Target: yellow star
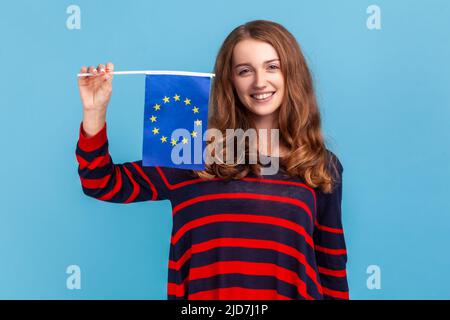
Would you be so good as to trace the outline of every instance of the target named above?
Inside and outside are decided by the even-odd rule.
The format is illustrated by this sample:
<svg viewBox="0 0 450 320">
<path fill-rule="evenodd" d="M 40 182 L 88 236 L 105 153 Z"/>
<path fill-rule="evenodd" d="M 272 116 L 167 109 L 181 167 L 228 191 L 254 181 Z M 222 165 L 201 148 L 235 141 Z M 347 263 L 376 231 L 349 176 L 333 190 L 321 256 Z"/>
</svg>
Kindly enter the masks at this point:
<svg viewBox="0 0 450 320">
<path fill-rule="evenodd" d="M 156 127 L 151 131 L 155 134 L 158 134 L 159 132 L 159 128 L 156 128 Z"/>
<path fill-rule="evenodd" d="M 182 140 L 183 145 L 184 144 L 187 144 L 188 142 L 187 138 L 185 136 Z"/>
<path fill-rule="evenodd" d="M 152 115 L 150 119 L 152 121 L 150 122 L 155 122 L 157 117 L 153 115 Z"/>
<path fill-rule="evenodd" d="M 191 101 L 190 99 L 186 98 L 184 101 L 186 105 L 189 105 Z"/>
<path fill-rule="evenodd" d="M 166 96 L 163 98 L 164 103 L 168 103 L 170 100 L 170 98 Z"/>
<path fill-rule="evenodd" d="M 155 104 L 154 108 L 155 110 L 159 110 L 160 109 L 160 105 L 159 104 Z"/>
<path fill-rule="evenodd" d="M 194 125 L 200 126 L 202 123 L 202 121 L 198 119 L 194 122 L 196 124 Z"/>
<path fill-rule="evenodd" d="M 179 101 L 180 100 L 180 96 L 177 94 L 173 97 L 175 101 Z"/>
<path fill-rule="evenodd" d="M 194 113 L 198 113 L 199 112 L 197 107 L 195 107 L 192 109 Z"/>
<path fill-rule="evenodd" d="M 163 136 L 159 139 L 164 143 L 165 142 L 167 142 L 167 137 Z"/>
<path fill-rule="evenodd" d="M 194 131 L 191 133 L 192 137 L 195 137 L 193 138 L 197 137 L 197 133 L 198 132 Z"/>
<path fill-rule="evenodd" d="M 178 142 L 174 139 L 172 139 L 171 142 L 172 146 L 175 146 L 177 143 Z"/>
</svg>

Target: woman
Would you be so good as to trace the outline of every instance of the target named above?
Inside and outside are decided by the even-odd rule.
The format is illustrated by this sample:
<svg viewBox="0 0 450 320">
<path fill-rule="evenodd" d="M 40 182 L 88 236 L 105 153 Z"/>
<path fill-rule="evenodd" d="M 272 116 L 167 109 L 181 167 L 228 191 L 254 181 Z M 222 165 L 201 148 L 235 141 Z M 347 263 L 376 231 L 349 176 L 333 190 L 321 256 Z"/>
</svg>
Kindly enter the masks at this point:
<svg viewBox="0 0 450 320">
<path fill-rule="evenodd" d="M 112 90 L 113 64 L 83 67 L 80 72 L 90 72 L 96 75 L 78 79 L 83 109 L 83 115 L 76 152 L 83 193 L 100 200 L 121 203 L 151 200 L 170 200 L 172 204 L 173 226 L 170 250 L 167 293 L 169 299 L 349 299 L 346 269 L 347 255 L 341 217 L 342 177 L 343 168 L 337 157 L 325 147 L 320 125 L 320 116 L 315 97 L 311 75 L 297 41 L 284 27 L 274 22 L 258 20 L 242 25 L 233 30 L 225 40 L 217 56 L 214 72 L 216 76 L 212 92 L 213 111 L 208 125 L 225 133 L 225 129 L 279 129 L 281 143 L 267 155 L 280 154 L 281 171 L 272 176 L 261 175 L 261 163 L 237 163 L 233 165 L 216 162 L 207 165 L 204 172 L 165 167 L 142 167 L 142 161 L 114 164 L 109 153 L 105 117 Z M 271 147 L 270 141 L 258 141 L 258 148 L 265 145 Z"/>
</svg>

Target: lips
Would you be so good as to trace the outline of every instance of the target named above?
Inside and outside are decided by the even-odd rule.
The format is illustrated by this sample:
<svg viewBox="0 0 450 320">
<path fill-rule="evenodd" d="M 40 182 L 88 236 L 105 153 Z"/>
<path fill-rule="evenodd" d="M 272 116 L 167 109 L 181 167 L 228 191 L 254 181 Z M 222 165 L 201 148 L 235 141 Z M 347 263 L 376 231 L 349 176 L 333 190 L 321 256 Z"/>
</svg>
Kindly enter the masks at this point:
<svg viewBox="0 0 450 320">
<path fill-rule="evenodd" d="M 275 93 L 275 91 L 271 91 L 273 92 L 266 92 L 258 94 L 251 94 L 252 99 L 259 102 L 265 102 L 270 100 Z"/>
</svg>

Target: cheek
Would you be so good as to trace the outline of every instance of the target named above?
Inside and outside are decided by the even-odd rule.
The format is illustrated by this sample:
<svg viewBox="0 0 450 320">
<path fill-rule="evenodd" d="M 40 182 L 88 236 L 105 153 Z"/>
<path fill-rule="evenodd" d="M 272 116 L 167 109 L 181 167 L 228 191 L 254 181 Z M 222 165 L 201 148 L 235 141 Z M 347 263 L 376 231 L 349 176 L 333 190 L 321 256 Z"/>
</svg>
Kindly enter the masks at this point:
<svg viewBox="0 0 450 320">
<path fill-rule="evenodd" d="M 281 84 L 280 88 L 279 86 L 280 95 L 281 99 L 284 95 L 285 93 L 285 88 L 283 84 Z"/>
<path fill-rule="evenodd" d="M 236 81 L 234 84 L 235 88 L 237 92 L 240 97 L 244 97 L 248 94 L 249 90 L 249 86 L 247 82 L 242 80 L 240 81 Z"/>
<path fill-rule="evenodd" d="M 280 94 L 280 98 L 281 100 L 285 93 L 285 85 L 283 80 L 279 81 L 276 85 L 278 90 Z"/>
<path fill-rule="evenodd" d="M 274 84 L 277 86 L 278 90 L 280 90 L 284 91 L 285 84 L 284 81 L 284 77 L 283 79 L 282 75 L 278 75 L 274 80 Z"/>
</svg>

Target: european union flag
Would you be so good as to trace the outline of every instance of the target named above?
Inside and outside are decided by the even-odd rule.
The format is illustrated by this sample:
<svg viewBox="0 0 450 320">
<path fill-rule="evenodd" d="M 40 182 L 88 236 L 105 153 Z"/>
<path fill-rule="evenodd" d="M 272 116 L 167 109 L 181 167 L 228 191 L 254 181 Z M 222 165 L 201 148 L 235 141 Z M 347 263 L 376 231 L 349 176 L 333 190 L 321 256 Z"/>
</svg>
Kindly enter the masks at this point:
<svg viewBox="0 0 450 320">
<path fill-rule="evenodd" d="M 211 76 L 167 74 L 146 74 L 143 143 L 143 166 L 154 166 L 175 167 L 185 169 L 203 170 L 205 166 L 203 154 L 206 144 L 203 138 L 204 132 L 207 128 L 209 99 L 211 83 Z"/>
</svg>

